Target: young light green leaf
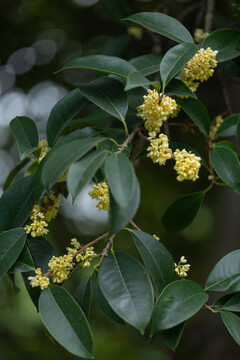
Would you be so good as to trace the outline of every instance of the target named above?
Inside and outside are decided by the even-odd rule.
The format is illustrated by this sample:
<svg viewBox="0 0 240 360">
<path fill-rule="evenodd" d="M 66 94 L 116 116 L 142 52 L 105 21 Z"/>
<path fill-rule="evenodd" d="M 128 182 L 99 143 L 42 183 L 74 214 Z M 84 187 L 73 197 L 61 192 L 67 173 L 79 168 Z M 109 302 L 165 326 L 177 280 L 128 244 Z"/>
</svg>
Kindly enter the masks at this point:
<svg viewBox="0 0 240 360">
<path fill-rule="evenodd" d="M 35 203 L 34 188 L 34 176 L 29 176 L 18 181 L 10 185 L 8 189 L 5 191 L 0 199 L 0 230 L 6 230 L 17 227 L 22 226 L 26 221 Z"/>
<path fill-rule="evenodd" d="M 109 153 L 106 151 L 93 151 L 88 154 L 79 161 L 71 165 L 67 178 L 67 186 L 69 191 L 72 196 L 73 201 L 75 201 L 76 197 L 89 182 L 90 182 L 97 171 L 105 161 Z"/>
<path fill-rule="evenodd" d="M 84 57 L 78 58 L 71 61 L 60 70 L 59 71 L 70 69 L 88 69 L 97 71 L 109 74 L 113 74 L 121 77 L 126 78 L 130 72 L 137 71 L 130 63 L 123 59 L 117 57 L 104 55 L 90 55 Z"/>
<path fill-rule="evenodd" d="M 144 267 L 134 258 L 122 253 L 111 253 L 104 261 L 99 270 L 99 283 L 102 291 L 109 304 L 118 315 L 127 322 L 138 329 L 143 333 L 150 319 L 153 305 L 153 289 L 148 275 Z"/>
<path fill-rule="evenodd" d="M 160 63 L 163 57 L 163 55 L 157 54 L 145 54 L 132 59 L 128 62 L 131 64 L 143 75 L 146 76 L 153 74 L 159 71 L 159 69 Z"/>
<path fill-rule="evenodd" d="M 182 230 L 188 226 L 193 221 L 197 214 L 200 208 L 203 201 L 205 195 L 204 192 L 196 192 L 194 193 L 188 194 L 181 197 L 172 203 L 167 209 L 163 215 L 162 220 L 164 226 L 167 230 L 172 231 L 178 231 Z"/>
<path fill-rule="evenodd" d="M 23 247 L 23 249 L 15 263 L 12 266 L 9 270 L 10 273 L 17 272 L 28 272 L 34 269 L 35 267 L 30 251 L 27 244 Z"/>
<path fill-rule="evenodd" d="M 167 285 L 157 300 L 153 313 L 152 320 L 152 327 L 151 334 L 154 335 L 157 331 L 162 330 L 169 329 L 179 324 L 188 319 L 198 312 L 207 300 L 208 299 L 208 295 L 204 293 L 204 292 L 200 285 L 195 282 L 188 280 L 183 281 L 179 280 L 174 282 Z"/>
<path fill-rule="evenodd" d="M 240 291 L 240 250 L 236 250 L 224 256 L 215 266 L 211 272 L 207 280 L 206 285 L 206 290 L 217 291 L 223 291 L 236 292 Z"/>
<path fill-rule="evenodd" d="M 219 62 L 221 62 L 238 57 L 240 54 L 240 33 L 238 30 L 230 29 L 220 29 L 211 33 L 203 42 L 202 47 L 205 49 L 209 47 L 213 50 L 218 50 L 218 53 L 216 59 Z"/>
<path fill-rule="evenodd" d="M 195 94 L 191 91 L 187 85 L 180 80 L 178 79 L 172 79 L 168 84 L 165 89 L 165 95 L 171 96 L 174 95 L 186 96 L 191 97 L 196 99 L 197 98 Z"/>
<path fill-rule="evenodd" d="M 86 99 L 80 92 L 78 88 L 70 92 L 61 99 L 53 108 L 49 116 L 46 129 L 47 139 L 49 146 L 52 147 L 59 137 L 66 126 L 73 117 L 78 113 L 82 106 L 86 103 Z"/>
<path fill-rule="evenodd" d="M 83 312 L 77 303 L 67 291 L 61 287 L 56 285 L 50 285 L 48 289 L 44 290 L 41 294 L 39 301 L 39 312 L 42 320 L 47 329 L 50 333 L 63 347 L 76 356 L 88 358 L 93 358 L 93 341 L 91 331 L 89 325 Z"/>
<path fill-rule="evenodd" d="M 223 321 L 230 334 L 237 343 L 239 346 L 240 344 L 240 320 L 239 316 L 235 315 L 235 314 L 228 311 L 221 311 L 220 313 Z"/>
<path fill-rule="evenodd" d="M 131 90 L 137 87 L 141 87 L 145 88 L 151 84 L 152 84 L 152 81 L 148 80 L 142 73 L 136 71 L 131 73 L 130 73 L 127 78 L 126 86 L 125 86 L 124 90 L 127 91 Z"/>
<path fill-rule="evenodd" d="M 122 121 L 126 117 L 128 106 L 128 99 L 127 94 L 123 92 L 123 86 L 120 82 L 115 79 L 108 77 L 100 77 L 88 84 L 80 84 L 79 88 L 82 95 L 108 113 L 114 117 Z"/>
<path fill-rule="evenodd" d="M 190 59 L 194 56 L 197 51 L 197 45 L 195 44 L 182 43 L 177 45 L 173 47 L 169 50 L 167 51 L 162 60 L 160 66 L 160 73 L 163 84 L 163 89 L 164 91 L 166 85 L 173 79 L 175 75 L 177 75 Z"/>
<path fill-rule="evenodd" d="M 129 230 L 138 249 L 141 255 L 145 265 L 151 277 L 156 288 L 159 293 L 163 290 L 166 285 L 175 280 L 176 276 L 174 262 L 172 256 L 162 244 L 152 236 L 142 231 L 133 230 L 127 229 Z"/>
<path fill-rule="evenodd" d="M 81 281 L 76 290 L 74 294 L 74 298 L 85 314 L 88 319 L 89 316 L 91 305 L 92 296 L 91 291 L 91 278 L 89 277 L 87 277 Z"/>
<path fill-rule="evenodd" d="M 22 160 L 33 152 L 38 149 L 38 131 L 35 122 L 31 119 L 27 117 L 23 116 L 16 116 L 10 123 L 10 128 L 11 132 L 15 139 L 17 143 L 18 150 L 20 155 L 20 160 Z"/>
<path fill-rule="evenodd" d="M 153 12 L 143 12 L 141 13 L 137 13 L 126 18 L 122 20 L 130 21 L 138 24 L 150 30 L 166 37 L 180 43 L 184 42 L 189 43 L 195 43 L 191 35 L 187 29 L 177 20 L 167 15 L 161 13 Z"/>
<path fill-rule="evenodd" d="M 175 327 L 165 330 L 163 330 L 163 336 L 164 340 L 168 347 L 174 351 L 177 347 L 181 338 L 184 329 L 185 323 L 186 322 L 184 322 L 177 325 Z"/>
<path fill-rule="evenodd" d="M 195 124 L 196 124 L 206 137 L 208 136 L 210 129 L 210 117 L 208 112 L 206 108 L 203 104 L 203 103 L 196 99 L 190 98 L 190 97 L 186 99 L 178 99 L 178 101 L 185 112 Z"/>
<path fill-rule="evenodd" d="M 216 147 L 210 151 L 210 159 L 214 169 L 220 178 L 230 187 L 234 189 L 238 188 L 237 187 L 240 182 L 240 164 L 239 160 L 237 156 L 233 151 L 226 148 L 220 147 Z"/>
<path fill-rule="evenodd" d="M 17 228 L 10 230 L 0 233 L 0 279 L 3 277 L 15 262 L 19 256 L 25 244 L 27 235 L 23 228 Z"/>
<path fill-rule="evenodd" d="M 26 158 L 11 171 L 8 176 L 3 186 L 3 191 L 6 191 L 7 189 L 11 184 L 15 177 L 19 172 L 30 160 L 31 159 Z"/>
<path fill-rule="evenodd" d="M 240 114 L 233 114 L 224 119 L 223 123 L 220 126 L 217 132 L 217 136 L 221 137 L 232 136 L 236 134 L 238 120 L 240 119 Z"/>
</svg>

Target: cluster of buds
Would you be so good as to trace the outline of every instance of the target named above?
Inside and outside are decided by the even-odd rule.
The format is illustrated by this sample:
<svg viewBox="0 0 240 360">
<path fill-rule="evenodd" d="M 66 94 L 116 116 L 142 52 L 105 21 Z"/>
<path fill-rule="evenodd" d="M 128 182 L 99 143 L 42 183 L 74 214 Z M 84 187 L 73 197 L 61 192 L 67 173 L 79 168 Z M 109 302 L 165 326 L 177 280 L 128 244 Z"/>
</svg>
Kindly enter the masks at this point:
<svg viewBox="0 0 240 360">
<path fill-rule="evenodd" d="M 109 189 L 108 185 L 104 182 L 100 183 L 96 184 L 98 185 L 93 185 L 93 190 L 90 190 L 88 193 L 92 198 L 97 200 L 100 202 L 95 206 L 100 210 L 109 210 Z"/>
<path fill-rule="evenodd" d="M 197 28 L 194 33 L 194 39 L 196 43 L 200 44 L 202 41 L 206 39 L 206 38 L 209 34 L 210 33 L 204 32 L 204 30 L 200 28 Z"/>
<path fill-rule="evenodd" d="M 175 264 L 175 271 L 177 275 L 181 278 L 183 278 L 187 277 L 187 272 L 188 272 L 190 268 L 190 264 L 187 264 L 187 258 L 186 260 L 184 256 L 183 255 L 180 259 L 179 263 L 177 265 L 175 262 L 174 266 Z"/>
</svg>

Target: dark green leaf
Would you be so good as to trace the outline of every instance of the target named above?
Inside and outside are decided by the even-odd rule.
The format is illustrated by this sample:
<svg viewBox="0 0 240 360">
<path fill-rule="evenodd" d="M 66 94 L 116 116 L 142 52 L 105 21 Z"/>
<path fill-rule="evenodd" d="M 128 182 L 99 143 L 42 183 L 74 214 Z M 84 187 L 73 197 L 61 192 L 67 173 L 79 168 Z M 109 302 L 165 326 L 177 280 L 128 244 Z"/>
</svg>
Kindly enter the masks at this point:
<svg viewBox="0 0 240 360">
<path fill-rule="evenodd" d="M 180 43 L 184 42 L 189 43 L 195 43 L 191 35 L 187 29 L 177 20 L 167 15 L 161 13 L 153 12 L 141 12 L 143 13 L 138 13 L 130 16 L 124 19 L 130 21 L 134 22 L 150 30 L 166 37 Z"/>
<path fill-rule="evenodd" d="M 153 291 L 151 283 L 145 268 L 134 258 L 122 253 L 111 253 L 104 261 L 99 270 L 99 283 L 104 295 L 112 308 L 120 317 L 130 324 L 138 329 L 143 333 L 150 319 L 153 305 Z"/>
<path fill-rule="evenodd" d="M 89 316 L 91 305 L 92 296 L 91 291 L 91 278 L 86 277 L 80 284 L 79 284 L 74 294 L 74 298 L 85 314 L 88 319 Z"/>
<path fill-rule="evenodd" d="M 101 289 L 99 285 L 97 275 L 94 273 L 92 277 L 92 287 L 93 295 L 95 299 L 96 302 L 105 315 L 112 321 L 118 323 L 122 325 L 124 325 L 124 321 L 116 314 L 110 306 L 103 294 Z"/>
<path fill-rule="evenodd" d="M 109 15 L 109 16 L 113 18 L 114 20 L 119 21 L 130 13 L 129 7 L 127 5 L 127 0 L 115 0 L 114 2 L 111 0 L 101 0 L 102 5 L 103 3 L 104 8 Z"/>
<path fill-rule="evenodd" d="M 182 96 L 186 96 L 191 97 L 196 99 L 196 95 L 191 91 L 187 85 L 180 80 L 176 79 L 172 79 L 168 84 L 165 89 L 165 95 L 171 96 L 173 95 Z"/>
<path fill-rule="evenodd" d="M 176 276 L 174 262 L 172 256 L 162 244 L 152 236 L 146 233 L 141 231 L 133 230 L 128 229 L 132 235 L 135 243 L 141 255 L 145 265 L 151 277 L 156 288 L 159 293 L 163 290 L 166 285 L 175 280 Z"/>
<path fill-rule="evenodd" d="M 174 282 L 167 285 L 157 300 L 153 313 L 152 320 L 152 327 L 151 334 L 154 335 L 157 331 L 162 330 L 169 329 L 179 324 L 188 319 L 198 312 L 207 300 L 208 299 L 208 295 L 204 293 L 204 292 L 200 285 L 192 281 L 188 280 L 179 280 Z"/>
<path fill-rule="evenodd" d="M 237 294 L 228 294 L 219 299 L 218 300 L 218 301 L 214 303 L 214 306 L 221 308 L 222 310 L 226 310 L 236 312 L 240 312 L 240 293 L 235 293 Z"/>
<path fill-rule="evenodd" d="M 45 239 L 43 237 L 33 238 L 29 236 L 28 244 L 30 249 L 31 254 L 36 268 L 41 268 L 43 273 L 47 272 L 49 270 L 48 263 L 52 256 L 57 256 L 57 254 L 55 250 L 51 244 Z"/>
<path fill-rule="evenodd" d="M 18 151 L 19 149 L 20 159 L 22 160 L 27 156 L 29 155 L 38 148 L 38 131 L 35 122 L 31 119 L 27 117 L 21 116 L 16 116 L 10 123 L 10 128 L 11 132 L 15 139 L 17 143 Z"/>
<path fill-rule="evenodd" d="M 231 151 L 232 151 L 237 154 L 237 150 L 235 145 L 232 142 L 225 140 L 217 142 L 215 142 L 213 147 L 216 148 L 222 148 L 227 149 Z"/>
<path fill-rule="evenodd" d="M 236 136 L 238 145 L 240 145 L 240 116 L 239 116 L 237 124 L 236 132 Z"/>
<path fill-rule="evenodd" d="M 172 231 L 178 231 L 182 230 L 188 226 L 193 221 L 197 214 L 199 210 L 205 195 L 204 192 L 197 192 L 188 194 L 181 197 L 172 203 L 167 209 L 163 215 L 162 220 L 164 226 L 167 230 Z"/>
<path fill-rule="evenodd" d="M 90 126 L 96 128 L 103 128 L 108 127 L 111 123 L 112 119 L 111 115 L 110 115 L 101 109 L 97 108 L 99 109 L 95 110 L 84 117 L 79 118 L 71 120 L 67 125 L 64 130 L 65 131 L 71 131 L 79 128 L 83 128 L 87 126 Z"/>
<path fill-rule="evenodd" d="M 184 329 L 185 323 L 184 321 L 183 323 L 181 323 L 172 328 L 165 330 L 163 330 L 163 336 L 164 340 L 168 347 L 174 351 L 177 347 L 181 338 Z"/>
<path fill-rule="evenodd" d="M 101 77 L 88 84 L 82 84 L 78 86 L 82 94 L 89 100 L 114 117 L 122 121 L 126 117 L 128 106 L 128 101 L 127 94 L 123 92 L 123 85 L 118 81 L 112 78 L 108 77 Z"/>
<path fill-rule="evenodd" d="M 211 150 L 210 155 L 211 162 L 213 166 L 214 169 L 220 178 L 230 187 L 234 189 L 236 189 L 240 181 L 240 164 L 239 160 L 237 156 L 233 151 L 226 148 L 218 148 L 218 147 Z"/>
<path fill-rule="evenodd" d="M 18 181 L 12 184 L 3 194 L 0 200 L 0 230 L 7 230 L 11 228 L 15 228 L 23 225 L 26 221 L 35 203 L 34 188 L 34 176 L 29 176 Z"/>
<path fill-rule="evenodd" d="M 14 272 L 28 272 L 34 269 L 35 267 L 28 245 L 25 245 L 17 260 L 9 270 L 9 272 L 13 273 Z"/>
<path fill-rule="evenodd" d="M 229 294 L 227 294 L 217 299 L 212 305 L 212 307 L 214 307 L 220 309 L 224 307 L 225 303 L 229 301 L 235 294 L 233 293 Z"/>
<path fill-rule="evenodd" d="M 15 262 L 19 256 L 25 244 L 27 235 L 23 228 L 17 228 L 10 230 L 0 233 L 0 280 Z"/>
<path fill-rule="evenodd" d="M 88 69 L 98 71 L 109 74 L 113 74 L 121 77 L 126 78 L 130 72 L 136 71 L 136 69 L 129 63 L 126 60 L 116 57 L 104 55 L 91 55 L 89 56 L 82 57 L 73 60 L 61 69 L 60 71 L 68 69 Z"/>
<path fill-rule="evenodd" d="M 79 161 L 71 165 L 67 178 L 67 186 L 69 191 L 72 196 L 73 201 L 75 201 L 76 197 L 82 190 L 91 180 L 97 171 L 101 166 L 106 159 L 108 155 L 108 151 L 93 151 L 85 156 Z"/>
<path fill-rule="evenodd" d="M 111 38 L 104 46 L 101 52 L 102 55 L 116 56 L 118 57 L 122 56 L 125 52 L 126 48 L 128 44 L 131 40 L 131 35 L 127 34 L 126 34 Z"/>
<path fill-rule="evenodd" d="M 182 43 L 184 44 L 179 44 L 173 47 L 169 50 L 167 51 L 162 60 L 160 66 L 160 73 L 163 84 L 163 91 L 165 87 L 170 81 L 170 80 L 174 78 L 174 76 L 178 74 L 190 59 L 194 56 L 197 51 L 197 46 L 196 44 L 192 44 Z"/>
<path fill-rule="evenodd" d="M 149 80 L 141 73 L 136 71 L 131 73 L 128 76 L 126 85 L 124 89 L 126 91 L 128 91 L 137 87 L 141 87 L 145 88 L 153 82 Z"/>
<path fill-rule="evenodd" d="M 237 343 L 239 346 L 240 344 L 240 318 L 236 315 L 233 313 L 227 311 L 223 311 L 220 313 L 223 321 L 230 334 Z"/>
<path fill-rule="evenodd" d="M 159 69 L 160 63 L 163 57 L 163 55 L 157 54 L 146 54 L 132 59 L 128 62 L 131 64 L 140 72 L 145 76 L 146 76 L 159 72 Z"/>
<path fill-rule="evenodd" d="M 208 136 L 210 129 L 210 117 L 208 112 L 206 108 L 203 103 L 196 99 L 190 98 L 190 97 L 186 99 L 178 99 L 178 101 L 185 112 L 195 124 L 196 124 L 206 137 Z"/>
<path fill-rule="evenodd" d="M 15 177 L 18 173 L 18 172 L 31 160 L 27 158 L 25 159 L 10 172 L 3 186 L 3 191 L 6 191 L 7 189 L 10 185 L 14 179 Z"/>
<path fill-rule="evenodd" d="M 217 132 L 217 135 L 221 137 L 230 136 L 232 136 L 236 134 L 237 125 L 238 121 L 240 118 L 240 114 L 233 114 L 224 119 L 223 123 L 220 126 Z"/>
<path fill-rule="evenodd" d="M 50 334 L 65 348 L 71 353 L 80 357 L 93 358 L 93 341 L 91 331 L 85 316 L 80 307 L 67 291 L 59 286 L 55 285 L 50 285 L 50 287 L 42 292 L 39 301 L 39 311 L 43 322 Z"/>
<path fill-rule="evenodd" d="M 211 272 L 207 280 L 206 285 L 206 290 L 217 291 L 223 291 L 236 292 L 240 291 L 240 250 L 236 250 L 224 256 L 215 266 Z"/>
<path fill-rule="evenodd" d="M 83 97 L 78 88 L 70 92 L 61 99 L 53 108 L 48 119 L 46 130 L 48 144 L 52 147 L 70 120 L 78 113 L 81 108 L 86 102 L 85 96 Z"/>
<path fill-rule="evenodd" d="M 211 33 L 204 41 L 202 45 L 203 48 L 205 49 L 209 47 L 213 50 L 218 50 L 218 53 L 216 59 L 219 62 L 221 62 L 238 57 L 240 54 L 240 33 L 238 30 L 228 29 L 220 29 Z"/>
</svg>

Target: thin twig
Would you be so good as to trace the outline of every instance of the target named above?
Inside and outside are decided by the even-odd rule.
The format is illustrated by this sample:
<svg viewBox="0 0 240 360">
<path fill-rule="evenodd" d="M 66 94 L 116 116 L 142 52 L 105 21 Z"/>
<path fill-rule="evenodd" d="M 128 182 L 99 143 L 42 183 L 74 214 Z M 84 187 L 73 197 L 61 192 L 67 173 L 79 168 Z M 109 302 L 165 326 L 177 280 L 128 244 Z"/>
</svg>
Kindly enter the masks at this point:
<svg viewBox="0 0 240 360">
<path fill-rule="evenodd" d="M 142 231 L 135 223 L 133 220 L 130 220 L 130 223 L 136 230 L 141 231 Z"/>
<path fill-rule="evenodd" d="M 116 152 L 119 153 L 120 153 L 126 149 L 127 147 L 131 142 L 137 133 L 139 132 L 140 128 L 138 127 L 136 128 L 132 131 L 132 132 L 126 139 L 120 147 L 118 151 Z"/>
<path fill-rule="evenodd" d="M 211 307 L 206 304 L 204 304 L 203 308 L 207 309 L 214 313 L 215 313 L 219 312 L 215 310 L 211 308 Z"/>
<path fill-rule="evenodd" d="M 212 27 L 213 14 L 214 12 L 215 0 L 207 0 L 206 12 L 205 17 L 204 32 L 209 33 L 211 31 Z"/>
<path fill-rule="evenodd" d="M 112 246 L 114 237 L 115 237 L 115 233 L 114 235 L 112 235 L 107 243 L 107 244 L 103 250 L 101 256 L 101 258 L 98 264 L 98 266 L 100 266 L 105 256 L 107 256 L 108 253 Z"/>
</svg>

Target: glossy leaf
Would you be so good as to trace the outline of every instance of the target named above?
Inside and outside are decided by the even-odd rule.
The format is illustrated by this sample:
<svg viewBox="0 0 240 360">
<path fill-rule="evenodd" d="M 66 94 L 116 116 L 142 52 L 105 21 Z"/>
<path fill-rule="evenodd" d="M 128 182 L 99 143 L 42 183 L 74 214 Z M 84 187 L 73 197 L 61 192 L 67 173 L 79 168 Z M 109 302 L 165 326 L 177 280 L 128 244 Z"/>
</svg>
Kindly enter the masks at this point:
<svg viewBox="0 0 240 360">
<path fill-rule="evenodd" d="M 224 119 L 223 123 L 220 126 L 217 132 L 217 135 L 220 137 L 232 136 L 236 134 L 237 125 L 238 121 L 240 118 L 240 114 L 233 114 Z"/>
<path fill-rule="evenodd" d="M 25 230 L 22 228 L 17 228 L 10 230 L 0 233 L 0 280 L 15 262 L 19 256 L 23 248 L 26 241 L 26 237 L 27 237 Z"/>
<path fill-rule="evenodd" d="M 38 149 L 38 131 L 35 122 L 31 119 L 27 117 L 23 116 L 16 116 L 10 123 L 10 128 L 11 132 L 15 139 L 17 143 L 18 150 L 20 155 L 20 159 L 22 160 L 27 156 L 34 152 L 34 151 Z"/>
<path fill-rule="evenodd" d="M 207 280 L 206 285 L 206 290 L 217 291 L 223 291 L 236 292 L 240 291 L 240 250 L 236 250 L 224 256 L 215 266 L 211 272 Z"/>
<path fill-rule="evenodd" d="M 17 227 L 22 226 L 26 221 L 35 203 L 34 188 L 34 176 L 29 176 L 18 181 L 10 185 L 8 189 L 4 192 L 0 200 L 0 230 L 6 230 Z"/>
<path fill-rule="evenodd" d="M 235 314 L 228 311 L 223 311 L 220 313 L 223 321 L 230 334 L 236 342 L 239 346 L 240 344 L 240 318 L 236 315 Z"/>
<path fill-rule="evenodd" d="M 221 62 L 238 57 L 240 54 L 240 33 L 238 30 L 230 29 L 220 29 L 211 33 L 203 42 L 202 47 L 205 49 L 209 47 L 213 50 L 218 50 L 218 55 L 217 53 L 216 60 L 219 62 Z"/>
<path fill-rule="evenodd" d="M 204 192 L 196 192 L 194 193 L 188 194 L 181 197 L 172 203 L 167 209 L 163 215 L 162 220 L 164 226 L 167 230 L 172 231 L 178 231 L 182 230 L 188 226 L 193 221 L 197 214 L 200 208 L 203 201 L 205 195 Z"/>
<path fill-rule="evenodd" d="M 196 99 L 196 95 L 191 91 L 187 85 L 180 80 L 178 79 L 172 79 L 167 85 L 165 89 L 165 95 L 171 96 L 174 95 L 186 96 L 191 97 Z"/>
<path fill-rule="evenodd" d="M 50 287 L 42 292 L 39 301 L 39 312 L 42 320 L 47 329 L 54 338 L 66 349 L 71 353 L 77 356 L 88 358 L 93 358 L 93 341 L 91 331 L 85 316 L 80 307 L 67 291 L 59 286 L 55 285 L 50 285 Z"/>
<path fill-rule="evenodd" d="M 129 63 L 133 65 L 137 70 L 145 76 L 146 76 L 159 72 L 159 69 L 160 63 L 163 57 L 163 55 L 157 54 L 146 54 L 134 58 L 129 61 Z"/>
<path fill-rule="evenodd" d="M 134 258 L 122 253 L 113 253 L 107 257 L 102 264 L 99 271 L 99 283 L 105 297 L 115 312 L 123 319 L 130 324 L 138 329 L 143 333 L 151 317 L 153 302 L 153 289 L 148 275 L 144 267 Z"/>
<path fill-rule="evenodd" d="M 237 156 L 233 151 L 228 149 L 228 148 L 215 147 L 215 148 L 211 150 L 210 155 L 211 162 L 212 164 L 214 169 L 220 178 L 230 187 L 234 189 L 236 189 L 238 185 L 240 182 L 240 164 L 239 160 Z"/>
<path fill-rule="evenodd" d="M 90 182 L 97 171 L 105 161 L 108 155 L 108 151 L 93 151 L 85 156 L 79 161 L 72 164 L 69 171 L 67 178 L 67 186 L 69 191 L 72 196 L 73 202 L 77 196 L 88 183 Z"/>
<path fill-rule="evenodd" d="M 150 30 L 166 37 L 180 43 L 184 42 L 189 43 L 195 43 L 191 35 L 187 29 L 177 20 L 167 15 L 161 13 L 153 12 L 141 12 L 143 13 L 138 13 L 130 16 L 124 19 L 125 20 L 133 22 L 138 24 Z"/>
<path fill-rule="evenodd" d="M 225 140 L 217 142 L 214 145 L 214 149 L 218 148 L 222 148 L 232 151 L 237 154 L 237 150 L 235 145 L 232 142 Z"/>
<path fill-rule="evenodd" d="M 103 294 L 98 282 L 98 280 L 96 274 L 94 273 L 91 279 L 92 279 L 92 287 L 93 295 L 95 299 L 96 302 L 105 315 L 112 321 L 118 323 L 122 325 L 124 325 L 124 321 L 116 314 L 110 306 Z"/>
<path fill-rule="evenodd" d="M 97 71 L 109 74 L 113 74 L 121 77 L 126 78 L 130 72 L 137 71 L 130 63 L 123 59 L 116 57 L 104 55 L 90 55 L 84 57 L 78 58 L 71 61 L 60 70 L 60 71 L 68 69 L 88 69 Z"/>
<path fill-rule="evenodd" d="M 190 118 L 199 128 L 203 133 L 206 137 L 209 133 L 210 129 L 210 117 L 208 112 L 206 108 L 203 104 L 203 103 L 196 99 L 190 98 L 190 97 L 186 99 L 178 99 L 178 101 L 185 112 Z"/>
<path fill-rule="evenodd" d="M 79 111 L 86 102 L 85 96 L 83 97 L 78 88 L 70 92 L 61 99 L 53 108 L 49 116 L 46 129 L 47 139 L 49 145 L 51 148 L 61 134 L 63 130 L 69 122 Z"/>
<path fill-rule="evenodd" d="M 131 163 L 122 153 L 118 154 L 114 153 L 108 157 L 105 163 L 105 174 L 108 184 L 110 188 L 110 192 L 121 209 L 124 210 L 128 207 L 130 200 L 133 195 L 135 187 L 136 178 L 133 167 Z"/>
<path fill-rule="evenodd" d="M 30 250 L 35 266 L 35 268 L 41 268 L 43 273 L 47 272 L 49 270 L 48 263 L 52 256 L 57 256 L 57 253 L 53 247 L 46 239 L 42 237 L 37 237 L 39 238 L 35 239 L 30 236 L 29 237 L 28 243 Z"/>
<path fill-rule="evenodd" d="M 14 272 L 28 272 L 34 269 L 35 267 L 30 251 L 27 245 L 25 245 L 19 256 L 17 260 L 9 270 L 9 272 L 13 273 Z"/>
<path fill-rule="evenodd" d="M 110 115 L 101 109 L 98 108 L 98 109 L 91 112 L 85 116 L 83 117 L 74 119 L 69 122 L 65 128 L 64 131 L 70 131 L 88 126 L 90 126 L 96 128 L 103 128 L 108 127 L 113 119 L 112 119 L 111 115 Z"/>
<path fill-rule="evenodd" d="M 158 298 L 153 312 L 152 321 L 152 327 L 151 334 L 154 335 L 157 331 L 162 330 L 169 329 L 179 324 L 188 319 L 198 312 L 208 299 L 208 295 L 204 293 L 204 292 L 200 285 L 195 282 L 188 280 L 178 280 L 166 286 L 165 288 Z"/>
<path fill-rule="evenodd" d="M 19 172 L 30 160 L 31 159 L 26 158 L 11 171 L 8 176 L 3 186 L 3 191 L 6 191 L 7 189 L 11 184 L 15 177 Z"/>
<path fill-rule="evenodd" d="M 127 91 L 131 90 L 137 87 L 141 87 L 146 88 L 146 86 L 149 86 L 152 82 L 145 77 L 142 73 L 136 71 L 129 74 L 127 80 L 124 90 Z"/>
<path fill-rule="evenodd" d="M 181 323 L 172 328 L 165 330 L 163 330 L 163 336 L 164 340 L 168 347 L 174 351 L 177 347 L 181 338 L 184 329 L 185 323 L 184 321 L 183 323 Z"/>
<path fill-rule="evenodd" d="M 214 306 L 216 306 L 222 309 L 222 310 L 226 310 L 236 312 L 240 312 L 240 293 L 235 293 L 237 294 L 228 294 L 219 299 L 218 300 L 218 301 L 214 303 Z"/>
<path fill-rule="evenodd" d="M 89 100 L 114 117 L 122 121 L 126 117 L 128 106 L 128 101 L 127 94 L 123 92 L 123 85 L 118 81 L 112 78 L 108 77 L 101 77 L 88 84 L 82 84 L 78 86 L 82 94 Z"/>
<path fill-rule="evenodd" d="M 76 290 L 74 294 L 74 298 L 85 314 L 88 319 L 90 311 L 91 305 L 91 301 L 92 297 L 91 290 L 91 278 L 86 277 L 86 278 L 81 281 Z"/>
<path fill-rule="evenodd" d="M 184 44 L 179 44 L 173 47 L 169 50 L 167 51 L 162 60 L 160 66 L 160 73 L 163 84 L 163 90 L 167 84 L 174 78 L 174 76 L 178 74 L 190 59 L 194 56 L 197 51 L 197 46 L 196 44 L 192 44 L 182 43 Z"/>
<path fill-rule="evenodd" d="M 175 280 L 176 276 L 174 262 L 172 256 L 162 244 L 152 236 L 142 231 L 132 230 L 128 229 L 130 232 L 139 251 L 141 255 L 145 265 L 151 277 L 156 288 L 159 293 L 163 290 L 166 285 Z"/>
</svg>

